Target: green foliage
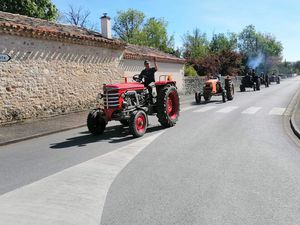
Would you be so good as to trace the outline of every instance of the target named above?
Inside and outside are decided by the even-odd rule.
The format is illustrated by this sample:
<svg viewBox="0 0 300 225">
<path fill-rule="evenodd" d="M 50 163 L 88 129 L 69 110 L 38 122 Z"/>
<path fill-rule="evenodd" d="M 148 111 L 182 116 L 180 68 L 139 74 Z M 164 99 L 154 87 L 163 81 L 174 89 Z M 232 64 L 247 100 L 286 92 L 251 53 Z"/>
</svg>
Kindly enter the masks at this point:
<svg viewBox="0 0 300 225">
<path fill-rule="evenodd" d="M 237 47 L 237 35 L 234 33 L 229 33 L 227 36 L 223 33 L 219 33 L 221 34 L 214 34 L 210 43 L 209 46 L 211 52 L 217 53 L 221 52 L 225 50 L 230 50 L 232 51 L 236 49 Z"/>
<path fill-rule="evenodd" d="M 163 19 L 150 18 L 145 21 L 145 17 L 144 13 L 133 9 L 130 9 L 126 11 L 119 11 L 117 16 L 114 20 L 114 24 L 112 29 L 114 30 L 118 38 L 126 42 L 131 44 L 142 45 L 159 49 L 159 50 L 171 53 L 175 52 L 174 47 L 174 36 L 168 36 L 167 29 L 167 22 Z"/>
<path fill-rule="evenodd" d="M 126 10 L 128 11 L 119 11 L 118 10 L 117 15 L 114 19 L 114 24 L 112 28 L 115 33 L 116 33 L 117 37 L 126 42 L 130 43 L 135 44 L 140 41 L 140 39 L 139 35 L 141 34 L 143 23 L 144 23 L 145 15 L 144 13 L 137 10 L 131 9 Z"/>
<path fill-rule="evenodd" d="M 197 72 L 192 65 L 185 65 L 184 70 L 184 75 L 187 76 L 197 76 Z"/>
<path fill-rule="evenodd" d="M 193 31 L 192 35 L 188 33 L 184 35 L 183 40 L 183 47 L 184 49 L 183 54 L 184 58 L 188 59 L 190 61 L 194 61 L 199 60 L 206 56 L 209 52 L 209 41 L 208 41 L 205 33 L 201 33 L 201 31 L 197 28 Z"/>
<path fill-rule="evenodd" d="M 168 37 L 167 30 L 167 22 L 166 22 L 162 19 L 150 18 L 146 23 L 143 28 L 141 34 L 141 36 L 142 44 L 151 47 L 158 48 L 158 49 L 166 52 L 170 52 L 174 46 L 174 36 Z"/>
<path fill-rule="evenodd" d="M 52 2 L 51 0 L 3 0 L 1 1 L 0 2 L 0 11 L 8 12 L 16 14 L 26 15 L 26 16 L 44 19 L 49 20 L 55 20 L 58 16 L 58 11 L 56 7 Z"/>
</svg>

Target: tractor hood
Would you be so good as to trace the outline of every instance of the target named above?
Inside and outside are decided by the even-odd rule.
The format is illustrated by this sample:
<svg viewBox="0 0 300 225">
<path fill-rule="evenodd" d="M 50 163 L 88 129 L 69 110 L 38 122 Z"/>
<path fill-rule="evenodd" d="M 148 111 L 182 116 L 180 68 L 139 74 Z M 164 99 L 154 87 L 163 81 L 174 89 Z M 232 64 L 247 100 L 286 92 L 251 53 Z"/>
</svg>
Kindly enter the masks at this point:
<svg viewBox="0 0 300 225">
<path fill-rule="evenodd" d="M 104 85 L 104 88 L 114 90 L 112 89 L 119 90 L 139 90 L 144 89 L 144 85 L 137 82 L 130 82 L 126 83 L 122 83 L 112 84 Z"/>
<path fill-rule="evenodd" d="M 218 79 L 210 79 L 206 81 L 204 82 L 206 83 L 217 83 L 218 81 Z"/>
</svg>

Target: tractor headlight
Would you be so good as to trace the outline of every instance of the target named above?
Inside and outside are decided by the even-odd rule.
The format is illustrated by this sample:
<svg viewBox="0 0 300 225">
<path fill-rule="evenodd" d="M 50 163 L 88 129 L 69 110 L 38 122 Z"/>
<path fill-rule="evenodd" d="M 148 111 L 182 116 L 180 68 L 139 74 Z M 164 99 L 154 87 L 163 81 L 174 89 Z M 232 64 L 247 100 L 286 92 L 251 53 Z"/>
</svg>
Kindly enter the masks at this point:
<svg viewBox="0 0 300 225">
<path fill-rule="evenodd" d="M 103 96 L 103 94 L 101 93 L 99 93 L 96 98 L 97 103 L 98 102 L 102 102 Z"/>
</svg>

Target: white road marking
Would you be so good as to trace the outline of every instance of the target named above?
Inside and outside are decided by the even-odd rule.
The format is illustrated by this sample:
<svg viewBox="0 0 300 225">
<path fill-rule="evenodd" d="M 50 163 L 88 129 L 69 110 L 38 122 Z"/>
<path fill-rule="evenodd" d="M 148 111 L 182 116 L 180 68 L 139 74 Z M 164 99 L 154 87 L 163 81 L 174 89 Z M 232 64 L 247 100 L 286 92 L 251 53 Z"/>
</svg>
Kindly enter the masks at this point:
<svg viewBox="0 0 300 225">
<path fill-rule="evenodd" d="M 216 108 L 216 106 L 207 106 L 203 107 L 197 110 L 193 111 L 194 112 L 198 113 L 199 112 L 205 112 Z"/>
<path fill-rule="evenodd" d="M 198 106 L 189 106 L 184 108 L 183 108 L 179 111 L 183 112 L 194 108 Z"/>
<path fill-rule="evenodd" d="M 248 108 L 241 113 L 243 114 L 254 114 L 260 110 L 262 108 L 260 107 L 250 107 Z"/>
<path fill-rule="evenodd" d="M 269 112 L 269 115 L 283 115 L 286 109 L 287 108 L 283 108 L 275 107 Z"/>
<path fill-rule="evenodd" d="M 100 224 L 103 209 L 107 193 L 114 179 L 127 164 L 148 145 L 164 132 L 161 132 L 146 138 L 144 138 L 126 146 L 98 157 L 77 165 L 45 178 L 0 196 L 0 223 L 7 225 L 14 225 L 18 224 L 27 225 L 31 224 L 50 225 L 96 225 Z"/>
<path fill-rule="evenodd" d="M 219 113 L 227 113 L 231 112 L 239 107 L 235 106 L 229 106 L 227 107 L 226 107 L 217 111 Z"/>
</svg>

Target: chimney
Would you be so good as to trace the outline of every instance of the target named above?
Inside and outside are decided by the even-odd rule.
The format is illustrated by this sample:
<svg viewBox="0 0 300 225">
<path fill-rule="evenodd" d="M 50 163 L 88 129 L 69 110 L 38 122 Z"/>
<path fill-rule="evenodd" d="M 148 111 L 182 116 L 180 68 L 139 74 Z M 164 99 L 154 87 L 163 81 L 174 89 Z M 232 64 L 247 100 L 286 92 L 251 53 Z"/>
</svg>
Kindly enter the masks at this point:
<svg viewBox="0 0 300 225">
<path fill-rule="evenodd" d="M 105 12 L 101 18 L 101 32 L 103 36 L 110 39 L 112 38 L 111 31 L 111 26 L 110 17 L 107 16 L 107 12 L 106 14 Z"/>
</svg>

